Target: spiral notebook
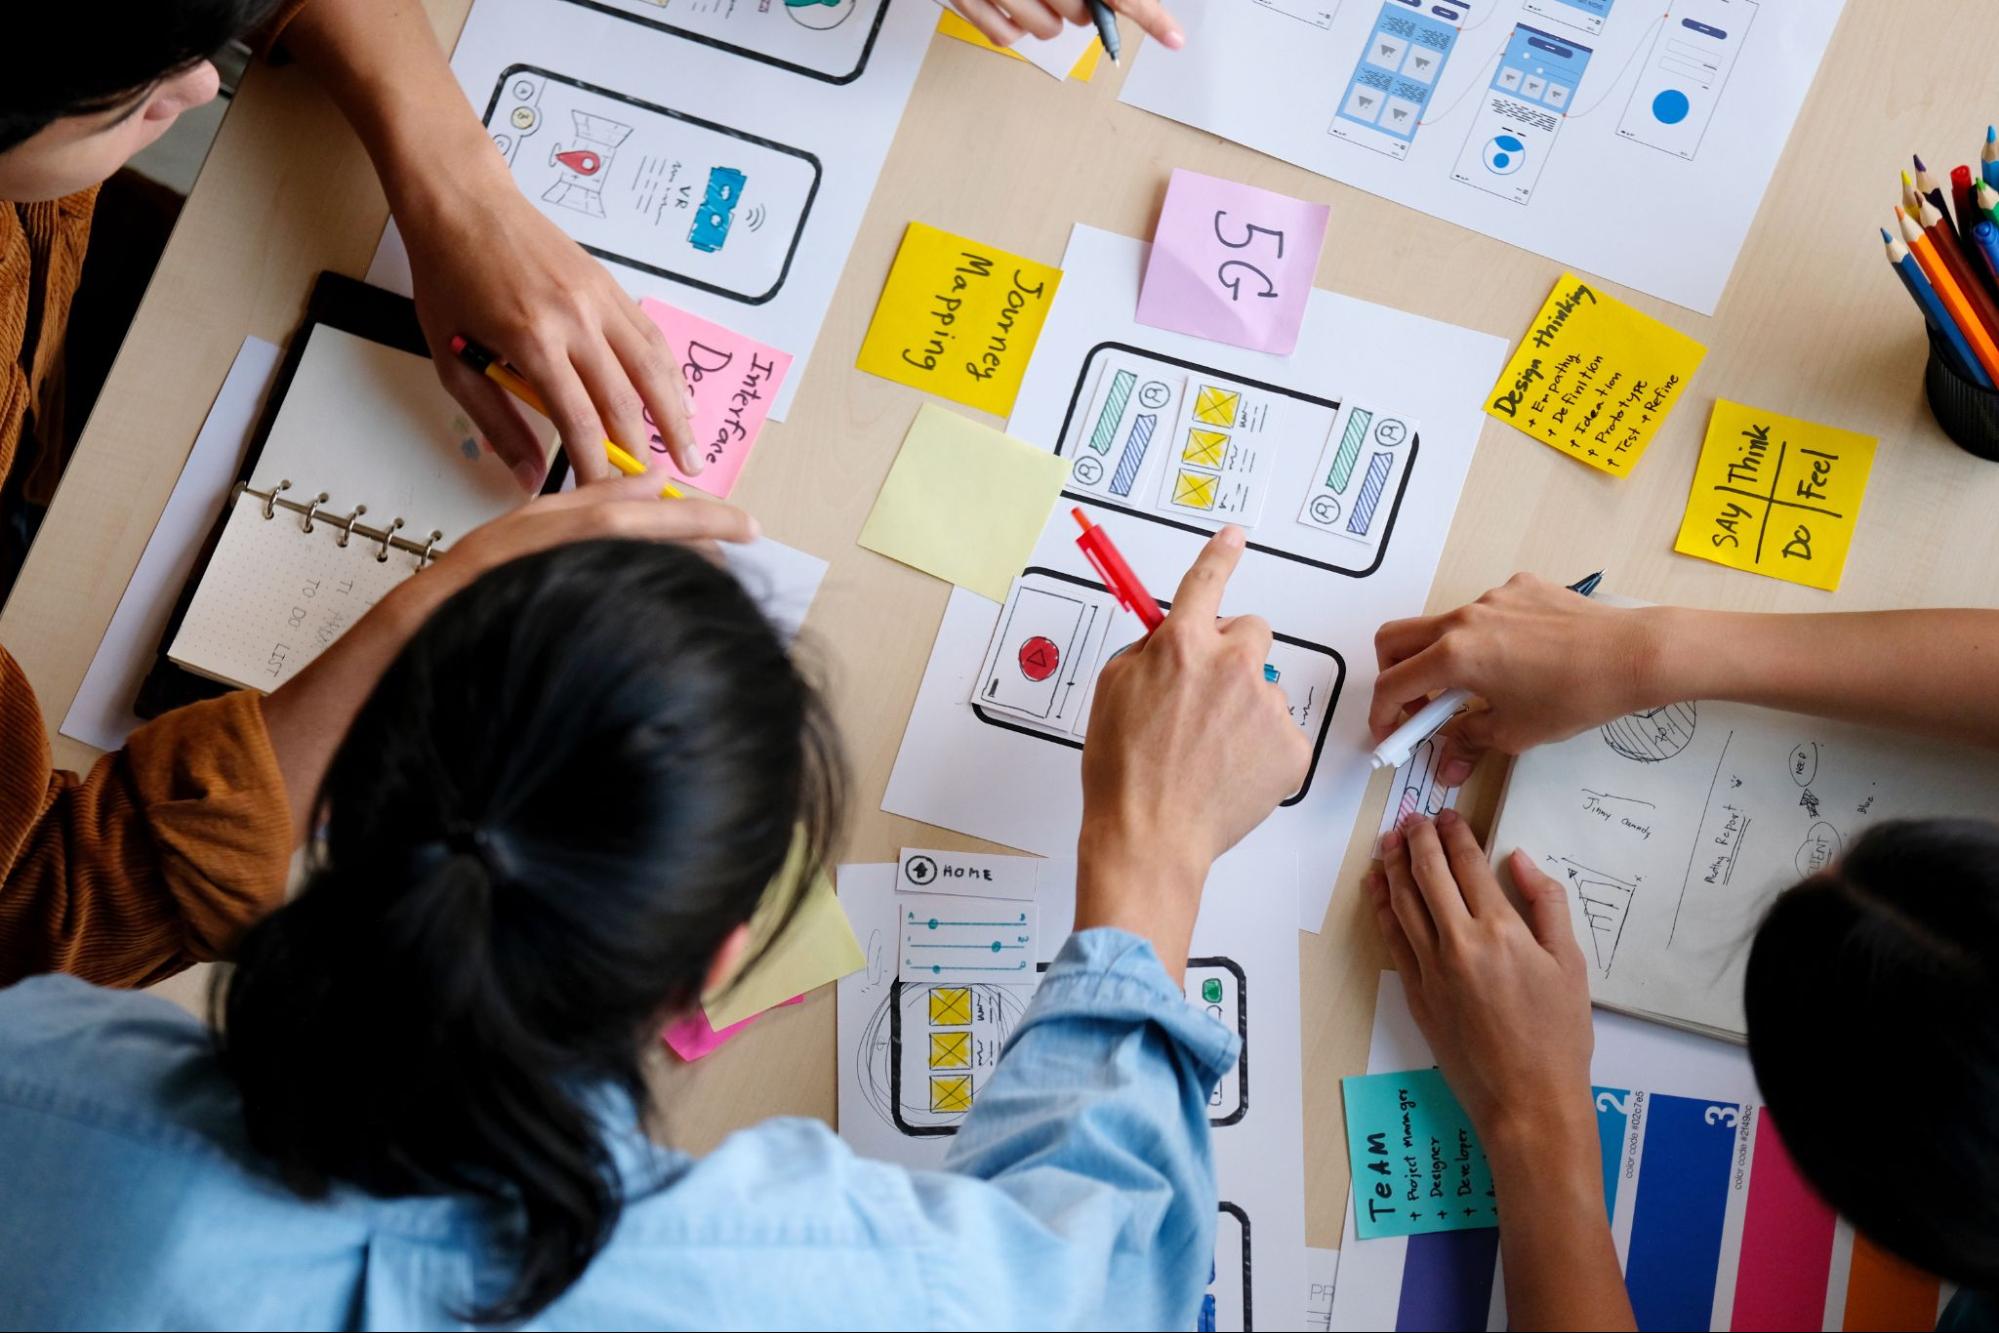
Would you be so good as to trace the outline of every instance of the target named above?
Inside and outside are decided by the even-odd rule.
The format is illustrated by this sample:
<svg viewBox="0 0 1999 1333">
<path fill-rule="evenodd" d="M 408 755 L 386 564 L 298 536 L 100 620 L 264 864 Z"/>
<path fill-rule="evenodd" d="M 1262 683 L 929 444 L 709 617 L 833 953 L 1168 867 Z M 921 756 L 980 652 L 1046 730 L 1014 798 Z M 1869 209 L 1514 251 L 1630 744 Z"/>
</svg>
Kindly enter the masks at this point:
<svg viewBox="0 0 1999 1333">
<path fill-rule="evenodd" d="M 399 299 L 326 274 L 314 294 L 313 313 L 295 339 L 248 459 L 226 502 L 214 544 L 166 637 L 165 657 L 172 665 L 214 682 L 269 691 L 289 680 L 395 586 L 421 570 L 468 531 L 519 506 L 525 498 L 506 465 L 484 447 L 462 409 L 440 386 L 430 359 L 411 350 L 414 317 Z"/>
</svg>

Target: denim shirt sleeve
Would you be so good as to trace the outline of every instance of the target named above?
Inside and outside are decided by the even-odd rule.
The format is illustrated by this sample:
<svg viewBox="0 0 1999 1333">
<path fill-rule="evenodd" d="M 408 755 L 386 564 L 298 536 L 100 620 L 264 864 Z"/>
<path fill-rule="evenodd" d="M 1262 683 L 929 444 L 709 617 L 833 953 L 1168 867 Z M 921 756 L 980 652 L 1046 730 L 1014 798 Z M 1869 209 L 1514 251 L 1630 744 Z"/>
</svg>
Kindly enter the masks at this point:
<svg viewBox="0 0 1999 1333">
<path fill-rule="evenodd" d="M 947 1176 L 917 1176 L 917 1206 L 976 1262 L 961 1269 L 978 1287 L 956 1291 L 948 1272 L 932 1287 L 941 1318 L 987 1327 L 1041 1325 L 1191 1329 L 1210 1273 L 1217 1207 L 1207 1116 L 1207 1098 L 1240 1049 L 1238 1037 L 1187 1003 L 1146 941 L 1118 929 L 1096 929 L 1073 934 L 1056 957 L 949 1152 L 946 1171 L 986 1182 L 991 1188 L 965 1192 Z"/>
</svg>

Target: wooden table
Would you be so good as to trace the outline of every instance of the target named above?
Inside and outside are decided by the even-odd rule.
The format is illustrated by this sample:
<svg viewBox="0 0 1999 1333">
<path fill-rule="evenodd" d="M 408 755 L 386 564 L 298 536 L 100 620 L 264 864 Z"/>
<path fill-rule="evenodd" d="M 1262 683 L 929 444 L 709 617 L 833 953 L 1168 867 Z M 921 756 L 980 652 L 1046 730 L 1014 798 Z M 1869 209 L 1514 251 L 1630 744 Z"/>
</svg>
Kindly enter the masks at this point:
<svg viewBox="0 0 1999 1333">
<path fill-rule="evenodd" d="M 1855 1 L 1848 9 L 1714 319 L 1625 292 L 1624 296 L 1709 344 L 1693 395 L 1663 430 L 1635 480 L 1607 479 L 1494 422 L 1487 422 L 1431 594 L 1432 609 L 1458 604 L 1520 569 L 1573 578 L 1580 560 L 1610 568 L 1621 593 L 1704 606 L 1772 611 L 1999 603 L 1999 468 L 1961 453 L 1934 427 L 1921 400 L 1922 331 L 1873 240 L 1912 146 L 1957 160 L 1994 106 L 1988 59 L 1999 46 L 1999 9 L 1968 0 Z M 1115 102 L 1120 73 L 1106 64 L 1093 84 L 1056 84 L 1028 67 L 944 38 L 934 41 L 787 422 L 770 427 L 737 495 L 776 537 L 833 561 L 808 626 L 808 650 L 827 664 L 858 787 L 847 859 L 892 860 L 899 845 L 982 845 L 877 809 L 948 592 L 946 585 L 854 546 L 920 395 L 850 368 L 904 224 L 914 218 L 1059 263 L 1072 221 L 1149 237 L 1168 170 L 1179 165 L 1333 203 L 1319 286 L 1516 339 L 1562 266 Z M 17 588 L 0 616 L 0 636 L 36 684 L 51 733 L 60 723 L 242 337 L 287 338 L 318 269 L 364 272 L 387 211 L 363 153 L 317 87 L 298 69 L 259 66 L 248 75 L 183 215 Z M 1670 553 L 1711 399 L 1737 399 L 1878 436 L 1882 442 L 1842 590 L 1830 596 Z M 1380 778 L 1360 816 L 1323 934 L 1301 936 L 1309 1241 L 1337 1244 L 1347 1180 L 1336 1078 L 1363 1068 L 1381 952 L 1356 890 L 1387 783 Z M 696 1151 L 767 1114 L 834 1115 L 833 993 L 825 989 L 694 1068 L 661 1072 L 666 1133 Z M 427 0 L 440 33 L 455 34 L 469 0 Z M 1467 806 L 1481 827 L 1490 814 L 1494 775 L 1482 774 Z M 95 753 L 58 736 L 58 759 L 81 768 Z"/>
</svg>

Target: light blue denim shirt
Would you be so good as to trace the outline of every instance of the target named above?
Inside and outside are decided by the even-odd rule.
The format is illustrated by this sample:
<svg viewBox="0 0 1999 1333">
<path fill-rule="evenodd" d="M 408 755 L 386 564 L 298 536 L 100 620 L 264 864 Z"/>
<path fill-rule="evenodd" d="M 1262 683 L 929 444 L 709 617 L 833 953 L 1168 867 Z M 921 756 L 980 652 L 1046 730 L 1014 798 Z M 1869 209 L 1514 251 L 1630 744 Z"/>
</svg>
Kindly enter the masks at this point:
<svg viewBox="0 0 1999 1333">
<path fill-rule="evenodd" d="M 915 1171 L 857 1157 L 820 1121 L 777 1119 L 738 1133 L 700 1160 L 650 1144 L 626 1115 L 611 1135 L 630 1201 L 609 1243 L 580 1280 L 528 1327 L 837 1328 L 1193 1327 L 1209 1271 L 1216 1207 L 1205 1099 L 1236 1054 L 1237 1037 L 1188 1005 L 1145 942 L 1116 930 L 1075 934 L 1052 965 L 940 1172 Z M 374 1197 L 348 1189 L 316 1202 L 294 1196 L 262 1167 L 245 1139 L 238 1096 L 200 1024 L 163 1000 L 47 976 L 0 991 L 0 1324 L 17 1327 L 381 1328 L 459 1326 L 455 1315 L 505 1286 L 508 1260 L 490 1239 L 492 1214 L 470 1199 Z"/>
</svg>

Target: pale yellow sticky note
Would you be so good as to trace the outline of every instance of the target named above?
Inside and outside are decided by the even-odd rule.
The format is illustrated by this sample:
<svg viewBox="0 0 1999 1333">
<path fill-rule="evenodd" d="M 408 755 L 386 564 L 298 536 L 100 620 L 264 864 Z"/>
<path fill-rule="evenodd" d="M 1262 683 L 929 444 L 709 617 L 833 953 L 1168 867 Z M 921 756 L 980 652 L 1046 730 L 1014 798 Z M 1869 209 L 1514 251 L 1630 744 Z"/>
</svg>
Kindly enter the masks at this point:
<svg viewBox="0 0 1999 1333">
<path fill-rule="evenodd" d="M 1614 475 L 1628 475 L 1682 394 L 1706 353 L 1704 345 L 1571 274 L 1565 272 L 1542 307 L 1489 395 L 1487 412 L 1588 465 Z"/>
<path fill-rule="evenodd" d="M 988 39 L 973 25 L 954 10 L 946 8 L 941 11 L 937 32 L 1026 63 L 1028 57 L 1013 49 L 996 45 Z M 1092 77 L 1103 49 L 1100 43 L 1092 37 L 1069 71 L 1068 78 L 1087 81 Z"/>
<path fill-rule="evenodd" d="M 702 999 L 709 1026 L 717 1032 L 796 996 L 859 970 L 866 960 L 828 878 L 822 871 L 814 876 L 784 932 L 764 950 L 776 912 L 775 906 L 761 906 L 751 919 L 751 956 L 756 960 L 748 972 Z M 799 849 L 795 847 L 779 882 L 797 873 Z"/>
<path fill-rule="evenodd" d="M 1722 400 L 1716 401 L 1674 550 L 1740 569 L 1830 591 L 1839 586 L 1877 444 L 1874 438 Z"/>
<path fill-rule="evenodd" d="M 913 221 L 907 228 L 857 359 L 859 369 L 1002 416 L 1009 413 L 1061 278 L 1059 269 Z"/>
<path fill-rule="evenodd" d="M 858 541 L 862 546 L 1002 603 L 1013 581 L 1026 566 L 1060 492 L 1067 470 L 1063 459 L 927 402 L 920 408 Z"/>
</svg>

